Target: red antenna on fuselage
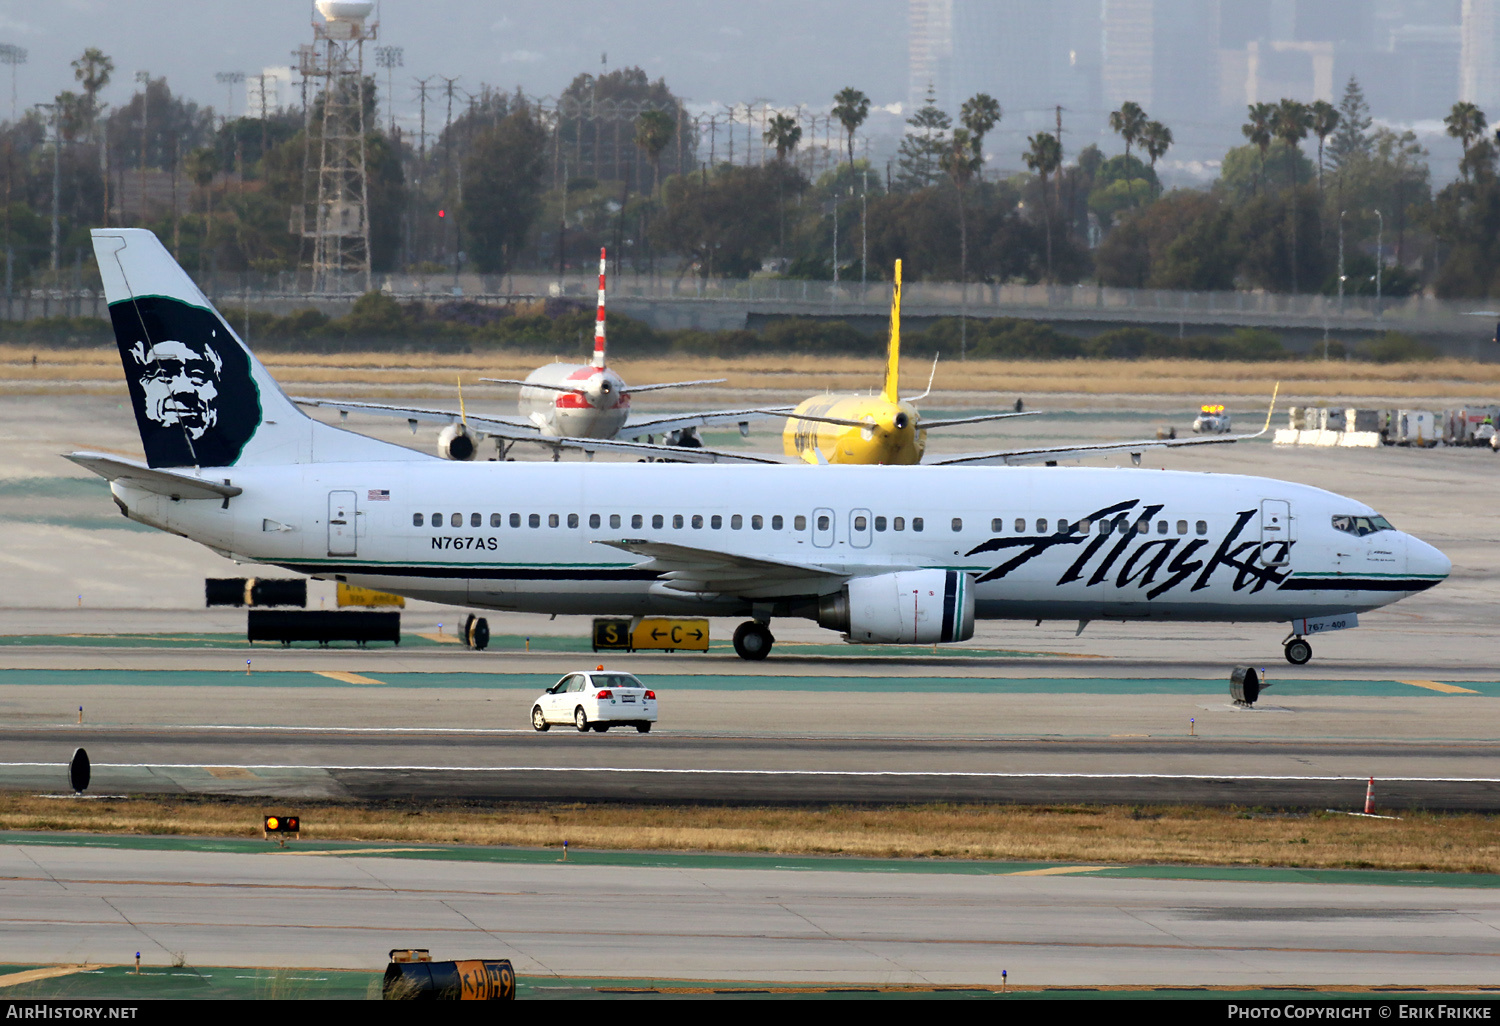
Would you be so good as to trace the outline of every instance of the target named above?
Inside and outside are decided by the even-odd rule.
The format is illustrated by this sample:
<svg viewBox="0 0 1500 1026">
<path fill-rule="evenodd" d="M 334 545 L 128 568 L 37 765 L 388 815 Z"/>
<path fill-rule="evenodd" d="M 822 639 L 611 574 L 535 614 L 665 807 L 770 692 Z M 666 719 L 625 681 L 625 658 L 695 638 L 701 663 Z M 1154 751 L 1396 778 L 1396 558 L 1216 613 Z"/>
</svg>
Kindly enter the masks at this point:
<svg viewBox="0 0 1500 1026">
<path fill-rule="evenodd" d="M 606 365 L 606 293 L 607 251 L 601 248 L 598 299 L 593 364 L 594 368 L 603 369 Z"/>
</svg>

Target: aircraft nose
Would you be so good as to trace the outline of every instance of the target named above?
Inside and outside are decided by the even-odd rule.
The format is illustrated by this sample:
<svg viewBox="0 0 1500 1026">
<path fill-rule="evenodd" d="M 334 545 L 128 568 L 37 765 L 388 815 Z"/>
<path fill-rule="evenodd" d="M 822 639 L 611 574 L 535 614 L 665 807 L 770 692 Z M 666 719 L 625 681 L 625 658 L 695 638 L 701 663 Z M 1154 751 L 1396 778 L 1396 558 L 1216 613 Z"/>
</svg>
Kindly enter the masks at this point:
<svg viewBox="0 0 1500 1026">
<path fill-rule="evenodd" d="M 1452 561 L 1435 547 L 1414 537 L 1408 536 L 1407 543 L 1407 569 L 1409 574 L 1436 582 L 1446 579 L 1452 571 Z"/>
</svg>

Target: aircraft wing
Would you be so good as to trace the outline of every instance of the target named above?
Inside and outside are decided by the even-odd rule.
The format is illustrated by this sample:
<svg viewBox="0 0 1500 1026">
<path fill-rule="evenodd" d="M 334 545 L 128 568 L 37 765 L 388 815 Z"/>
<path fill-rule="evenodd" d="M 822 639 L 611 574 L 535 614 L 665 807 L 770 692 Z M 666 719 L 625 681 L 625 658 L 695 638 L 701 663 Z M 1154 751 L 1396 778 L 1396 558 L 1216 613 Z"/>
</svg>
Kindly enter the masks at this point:
<svg viewBox="0 0 1500 1026">
<path fill-rule="evenodd" d="M 345 413 L 354 412 L 405 419 L 414 426 L 418 423 L 449 424 L 462 421 L 472 428 L 488 435 L 519 440 L 539 438 L 541 433 L 535 425 L 525 419 L 462 414 L 454 411 L 306 397 L 293 397 L 293 401 L 302 406 L 333 409 Z"/>
<path fill-rule="evenodd" d="M 924 464 L 941 466 L 1026 465 L 1118 453 L 1130 453 L 1139 463 L 1139 456 L 1144 450 L 1204 445 L 1233 443 L 1252 436 L 1210 436 L 1171 440 L 1145 440 L 1006 450 L 980 453 L 972 453 L 926 459 Z"/>
<path fill-rule="evenodd" d="M 658 573 L 663 586 L 668 590 L 686 594 L 728 594 L 746 598 L 760 598 L 829 593 L 841 587 L 850 575 L 821 566 L 738 555 L 714 550 L 661 542 L 628 540 L 596 542 L 646 558 L 634 568 Z"/>
<path fill-rule="evenodd" d="M 769 454 L 738 453 L 699 447 L 693 448 L 661 445 L 617 439 L 563 438 L 535 436 L 530 440 L 560 449 L 582 452 L 591 456 L 598 452 L 614 453 L 648 459 L 682 463 L 780 465 L 788 463 L 787 459 Z"/>
<path fill-rule="evenodd" d="M 754 409 L 703 411 L 672 415 L 649 415 L 631 419 L 620 432 L 620 436 L 626 438 L 639 438 L 643 436 L 663 434 L 694 427 L 738 424 L 746 425 L 753 420 L 788 416 L 793 408 L 789 407 L 784 409 Z"/>
<path fill-rule="evenodd" d="M 1244 435 L 1209 436 L 1180 439 L 1157 439 L 1007 450 L 984 453 L 974 453 L 924 460 L 931 465 L 954 466 L 1053 464 L 1061 460 L 1116 453 L 1130 453 L 1138 465 L 1142 451 L 1206 445 L 1228 444 L 1260 438 L 1268 434 L 1279 394 L 1279 382 L 1273 392 L 1264 427 L 1258 433 Z"/>
<path fill-rule="evenodd" d="M 227 479 L 217 481 L 204 479 L 185 471 L 151 468 L 139 461 L 107 454 L 88 452 L 76 452 L 63 457 L 111 482 L 118 480 L 173 499 L 229 499 L 243 493 L 243 489 L 234 485 Z"/>
<path fill-rule="evenodd" d="M 1014 412 L 976 416 L 972 417 L 935 419 L 930 420 L 925 418 L 921 420 L 920 425 L 923 430 L 990 422 L 1039 415 L 1041 411 Z"/>
</svg>

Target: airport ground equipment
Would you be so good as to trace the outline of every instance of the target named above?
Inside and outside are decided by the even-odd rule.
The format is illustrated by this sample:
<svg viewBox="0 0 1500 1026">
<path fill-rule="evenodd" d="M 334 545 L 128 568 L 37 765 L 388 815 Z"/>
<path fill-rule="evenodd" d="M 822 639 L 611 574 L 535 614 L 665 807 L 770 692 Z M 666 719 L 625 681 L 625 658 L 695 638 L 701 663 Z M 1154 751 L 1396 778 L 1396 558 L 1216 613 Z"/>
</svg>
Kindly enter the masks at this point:
<svg viewBox="0 0 1500 1026">
<path fill-rule="evenodd" d="M 488 648 L 490 640 L 490 629 L 486 618 L 476 617 L 470 613 L 466 619 L 463 629 L 462 638 L 465 647 L 475 651 L 483 651 Z"/>
<path fill-rule="evenodd" d="M 383 979 L 382 995 L 384 1000 L 408 1000 L 427 1001 L 450 1000 L 514 1000 L 516 981 L 512 964 L 508 959 L 432 962 L 424 949 L 418 949 L 412 952 L 393 951 Z M 421 955 L 407 960 L 396 956 Z"/>
<path fill-rule="evenodd" d="M 80 747 L 76 749 L 69 764 L 69 781 L 73 791 L 77 794 L 82 794 L 88 787 L 91 777 L 91 763 L 86 750 Z"/>
<path fill-rule="evenodd" d="M 334 641 L 354 641 L 362 647 L 371 642 L 389 642 L 400 645 L 400 613 L 329 611 L 269 611 L 251 610 L 248 614 L 247 640 L 252 643 L 260 641 L 280 641 L 284 646 L 296 642 L 316 642 L 324 646 Z"/>
<path fill-rule="evenodd" d="M 1236 667 L 1231 671 L 1230 684 L 1230 695 L 1236 705 L 1245 708 L 1250 708 L 1255 704 L 1264 688 L 1269 686 L 1254 667 Z"/>
<path fill-rule="evenodd" d="M 226 579 L 205 579 L 205 599 L 207 607 L 227 606 L 240 607 L 288 607 L 305 608 L 307 601 L 307 581 L 301 578 L 291 579 L 230 578 Z"/>
<path fill-rule="evenodd" d="M 568 674 L 536 698 L 531 714 L 532 727 L 539 732 L 547 732 L 552 725 L 572 723 L 579 732 L 605 732 L 612 726 L 635 727 L 639 733 L 648 733 L 658 717 L 658 703 L 656 693 L 631 674 L 615 671 L 605 671 L 602 665 L 594 671 Z"/>
</svg>

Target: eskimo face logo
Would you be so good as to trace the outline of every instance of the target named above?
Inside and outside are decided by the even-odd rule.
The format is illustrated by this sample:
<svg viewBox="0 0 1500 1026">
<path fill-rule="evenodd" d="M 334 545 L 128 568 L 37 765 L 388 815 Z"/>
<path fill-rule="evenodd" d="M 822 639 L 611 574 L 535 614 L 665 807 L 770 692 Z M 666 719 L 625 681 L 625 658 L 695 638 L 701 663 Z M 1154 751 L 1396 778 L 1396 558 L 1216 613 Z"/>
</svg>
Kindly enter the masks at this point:
<svg viewBox="0 0 1500 1026">
<path fill-rule="evenodd" d="M 140 380 L 145 399 L 144 414 L 151 421 L 164 427 L 180 427 L 193 442 L 201 440 L 206 432 L 217 425 L 219 386 L 224 364 L 216 351 L 208 346 L 197 347 L 180 341 L 165 341 L 147 349 L 144 342 L 137 342 L 130 352 L 142 370 Z"/>
<path fill-rule="evenodd" d="M 214 312 L 167 297 L 147 296 L 113 304 L 109 309 L 148 464 L 153 467 L 233 467 L 261 424 L 262 411 L 249 356 Z"/>
</svg>

